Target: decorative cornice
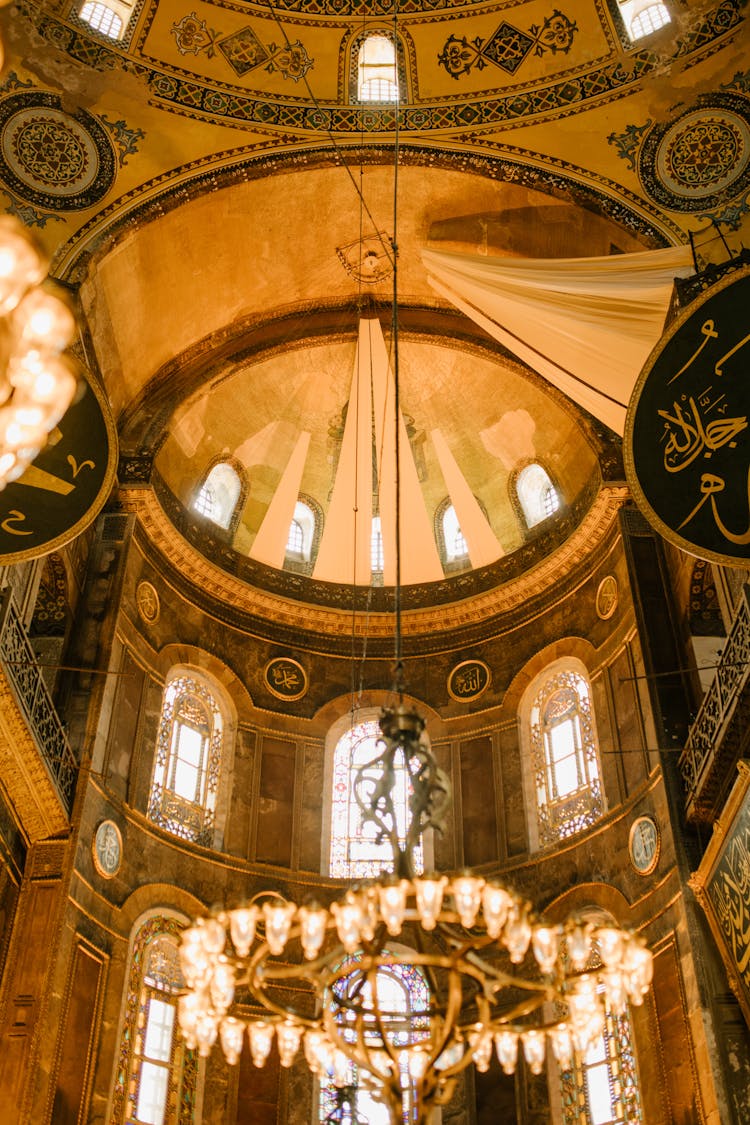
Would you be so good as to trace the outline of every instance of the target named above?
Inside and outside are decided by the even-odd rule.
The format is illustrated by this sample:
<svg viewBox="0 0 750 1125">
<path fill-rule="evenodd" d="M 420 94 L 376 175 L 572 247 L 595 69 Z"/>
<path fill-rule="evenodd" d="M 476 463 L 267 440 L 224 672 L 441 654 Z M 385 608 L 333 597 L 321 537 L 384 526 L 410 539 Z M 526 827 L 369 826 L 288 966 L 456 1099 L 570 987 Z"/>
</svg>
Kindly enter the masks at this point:
<svg viewBox="0 0 750 1125">
<path fill-rule="evenodd" d="M 118 497 L 123 509 L 138 515 L 139 535 L 169 570 L 167 580 L 184 596 L 217 618 L 232 617 L 233 622 L 260 636 L 277 638 L 286 632 L 295 646 L 319 648 L 323 637 L 335 638 L 350 644 L 353 627 L 357 635 L 367 634 L 368 643 L 392 639 L 394 626 L 389 590 L 382 590 L 383 607 L 372 605 L 369 588 L 349 588 L 330 584 L 331 605 L 314 604 L 304 598 L 308 582 L 300 575 L 290 575 L 290 592 L 286 597 L 242 580 L 202 554 L 179 533 L 150 488 L 122 488 Z M 566 541 L 522 574 L 514 574 L 503 581 L 499 574 L 491 587 L 467 597 L 458 578 L 425 586 L 424 598 L 429 599 L 430 588 L 444 585 L 453 596 L 436 605 L 427 601 L 419 607 L 404 606 L 403 627 L 405 642 L 419 638 L 421 647 L 446 648 L 446 634 L 464 631 L 480 625 L 485 633 L 489 622 L 518 611 L 533 613 L 533 601 L 540 597 L 562 597 L 575 571 L 584 566 L 592 567 L 591 556 L 616 523 L 618 511 L 629 498 L 628 488 L 621 484 L 604 485 Z M 491 575 L 498 563 L 474 574 Z M 292 580 L 299 590 L 296 600 L 291 590 Z"/>
</svg>

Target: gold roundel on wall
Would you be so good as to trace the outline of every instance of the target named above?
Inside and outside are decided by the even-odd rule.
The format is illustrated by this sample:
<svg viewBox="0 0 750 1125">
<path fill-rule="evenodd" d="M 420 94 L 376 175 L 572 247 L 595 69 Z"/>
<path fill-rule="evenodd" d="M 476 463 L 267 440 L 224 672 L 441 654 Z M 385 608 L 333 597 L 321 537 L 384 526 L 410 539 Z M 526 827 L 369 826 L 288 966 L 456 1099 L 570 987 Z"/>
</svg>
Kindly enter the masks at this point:
<svg viewBox="0 0 750 1125">
<path fill-rule="evenodd" d="M 613 575 L 608 575 L 600 582 L 596 596 L 596 611 L 601 620 L 607 620 L 613 616 L 617 608 L 619 597 L 617 581 Z"/>
<path fill-rule="evenodd" d="M 642 875 L 649 875 L 655 868 L 658 862 L 660 853 L 660 834 L 655 820 L 649 816 L 639 816 L 631 826 L 628 845 L 630 860 L 635 870 Z"/>
<path fill-rule="evenodd" d="M 466 703 L 476 700 L 486 691 L 491 682 L 491 673 L 489 667 L 481 660 L 474 659 L 464 661 L 456 665 L 450 673 L 447 682 L 447 689 L 452 699 L 458 702 Z"/>
<path fill-rule="evenodd" d="M 98 825 L 92 841 L 92 858 L 97 871 L 103 878 L 113 878 L 119 870 L 122 858 L 122 839 L 120 831 L 116 824 L 110 820 L 104 820 Z"/>
<path fill-rule="evenodd" d="M 268 662 L 264 669 L 264 680 L 269 691 L 278 698 L 287 701 L 294 701 L 303 697 L 308 689 L 307 675 L 303 667 L 296 661 L 287 657 L 277 657 Z"/>
<path fill-rule="evenodd" d="M 138 585 L 136 592 L 136 602 L 139 615 L 146 624 L 153 624 L 158 621 L 160 614 L 160 602 L 157 590 L 149 581 L 141 581 Z"/>
</svg>

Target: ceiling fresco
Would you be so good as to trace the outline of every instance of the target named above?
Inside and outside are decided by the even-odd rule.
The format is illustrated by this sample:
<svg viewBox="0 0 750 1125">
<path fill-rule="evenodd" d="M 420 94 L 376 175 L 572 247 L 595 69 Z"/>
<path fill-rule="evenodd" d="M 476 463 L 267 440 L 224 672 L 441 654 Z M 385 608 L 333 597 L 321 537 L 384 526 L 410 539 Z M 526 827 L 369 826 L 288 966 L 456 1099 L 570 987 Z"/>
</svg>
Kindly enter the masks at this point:
<svg viewBox="0 0 750 1125">
<path fill-rule="evenodd" d="M 750 196 L 750 78 L 746 20 L 739 0 L 703 0 L 670 9 L 670 24 L 631 43 L 618 0 L 494 3 L 402 0 L 398 14 L 400 106 L 356 102 L 357 45 L 369 30 L 393 31 L 393 6 L 382 0 L 284 0 L 280 3 L 139 0 L 116 41 L 92 29 L 80 16 L 81 0 L 20 1 L 0 13 L 7 58 L 0 80 L 0 203 L 32 227 L 81 307 L 85 354 L 117 420 L 123 482 L 142 488 L 158 475 L 166 524 L 152 511 L 149 525 L 166 552 L 169 520 L 190 541 L 189 505 L 209 462 L 227 453 L 240 459 L 264 426 L 287 438 L 270 445 L 224 565 L 249 585 L 265 582 L 252 545 L 282 472 L 282 449 L 305 415 L 314 434 L 302 488 L 325 511 L 336 470 L 331 440 L 345 415 L 359 317 L 376 316 L 387 329 L 392 280 L 388 249 L 397 234 L 399 302 L 403 336 L 404 419 L 411 439 L 440 430 L 505 554 L 475 588 L 487 589 L 539 564 L 513 506 L 509 479 L 525 458 L 547 464 L 569 505 L 548 545 L 554 551 L 584 523 L 602 480 L 618 480 L 617 443 L 580 410 L 511 358 L 431 289 L 420 255 L 426 247 L 478 254 L 554 258 L 606 255 L 686 243 L 691 236 L 704 260 L 725 253 L 715 223 L 731 249 L 746 243 Z M 445 493 L 445 482 L 422 442 L 421 487 L 431 514 Z M 394 142 L 398 141 L 398 230 L 394 232 Z M 451 600 L 448 578 L 435 586 L 434 603 Z M 197 547 L 217 559 L 227 543 Z M 285 598 L 306 595 L 276 583 Z M 605 523 L 617 506 L 601 501 Z M 369 250 L 370 274 L 360 269 Z"/>
</svg>

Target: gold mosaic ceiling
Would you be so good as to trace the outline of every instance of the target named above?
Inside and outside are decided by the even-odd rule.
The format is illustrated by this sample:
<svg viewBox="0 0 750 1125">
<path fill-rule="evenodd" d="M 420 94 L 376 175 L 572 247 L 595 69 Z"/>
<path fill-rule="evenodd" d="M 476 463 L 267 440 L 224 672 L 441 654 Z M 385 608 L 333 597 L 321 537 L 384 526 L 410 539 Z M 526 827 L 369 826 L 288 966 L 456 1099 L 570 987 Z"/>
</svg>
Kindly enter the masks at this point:
<svg viewBox="0 0 750 1125">
<path fill-rule="evenodd" d="M 100 373 L 120 429 L 122 453 L 149 457 L 162 445 L 160 467 L 184 500 L 204 458 L 241 443 L 237 420 L 287 401 L 324 352 L 331 358 L 316 410 L 327 419 L 340 411 L 360 311 L 385 313 L 391 280 L 363 286 L 346 266 L 362 236 L 392 235 L 394 108 L 357 105 L 351 89 L 353 52 L 363 31 L 392 26 L 392 11 L 377 0 L 288 0 L 282 5 L 164 1 L 137 5 L 120 42 L 98 35 L 77 17 L 77 5 L 22 3 L 3 16 L 7 58 L 0 100 L 0 189 L 5 206 L 33 226 L 52 257 L 54 272 L 80 292 L 92 362 Z M 672 23 L 638 43 L 629 43 L 615 0 L 554 5 L 403 0 L 398 14 L 404 99 L 399 115 L 399 288 L 409 392 L 427 385 L 430 413 L 441 392 L 445 422 L 467 454 L 463 470 L 476 484 L 500 538 L 518 525 L 484 456 L 464 388 L 470 386 L 491 426 L 514 407 L 530 412 L 543 454 L 576 492 L 594 461 L 590 444 L 570 414 L 496 355 L 473 362 L 467 341 L 486 347 L 478 330 L 447 309 L 429 288 L 419 253 L 424 246 L 542 257 L 597 255 L 681 242 L 693 231 L 702 245 L 714 219 L 721 220 L 731 246 L 741 244 L 750 185 L 750 90 L 745 19 L 735 0 L 672 6 Z M 179 470 L 177 430 L 192 409 L 209 417 L 192 465 Z"/>
</svg>

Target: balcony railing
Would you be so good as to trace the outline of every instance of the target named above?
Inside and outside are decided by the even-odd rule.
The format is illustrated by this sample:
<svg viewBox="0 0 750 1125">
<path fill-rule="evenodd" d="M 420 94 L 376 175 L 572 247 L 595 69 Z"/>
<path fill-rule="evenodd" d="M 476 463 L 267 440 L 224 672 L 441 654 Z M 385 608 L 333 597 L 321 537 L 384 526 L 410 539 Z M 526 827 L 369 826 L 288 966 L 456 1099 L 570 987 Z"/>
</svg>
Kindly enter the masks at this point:
<svg viewBox="0 0 750 1125">
<path fill-rule="evenodd" d="M 711 823 L 718 815 L 724 793 L 732 786 L 737 760 L 745 753 L 750 735 L 747 719 L 750 708 L 750 693 L 747 688 L 750 677 L 750 587 L 746 585 L 743 589 L 733 624 L 713 680 L 705 695 L 699 711 L 690 729 L 685 748 L 680 758 L 680 767 L 687 794 L 687 813 L 690 820 Z"/>
<path fill-rule="evenodd" d="M 12 598 L 10 590 L 6 588 L 0 600 L 0 664 L 19 708 L 25 718 L 40 755 L 65 811 L 70 815 L 78 766 L 61 721 L 52 700 Z"/>
</svg>

